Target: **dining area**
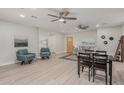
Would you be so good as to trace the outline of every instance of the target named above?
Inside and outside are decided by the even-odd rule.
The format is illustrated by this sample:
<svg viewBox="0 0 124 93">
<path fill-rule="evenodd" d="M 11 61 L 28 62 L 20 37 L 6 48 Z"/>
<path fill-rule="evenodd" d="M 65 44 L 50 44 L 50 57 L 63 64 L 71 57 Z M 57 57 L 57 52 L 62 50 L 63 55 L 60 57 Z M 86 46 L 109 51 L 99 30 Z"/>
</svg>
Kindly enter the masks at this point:
<svg viewBox="0 0 124 93">
<path fill-rule="evenodd" d="M 78 52 L 77 57 L 78 61 L 77 59 L 77 66 L 78 70 L 77 68 L 79 78 L 81 78 L 80 76 L 82 72 L 83 74 L 84 70 L 85 69 L 86 69 L 88 73 L 88 81 L 91 82 L 95 82 L 96 78 L 97 80 L 96 76 L 99 75 L 101 74 L 96 72 L 98 71 L 101 72 L 104 72 L 104 75 L 101 76 L 105 79 L 105 84 L 107 85 L 109 85 L 107 84 L 112 85 L 112 70 L 113 66 L 112 68 L 113 64 L 112 66 L 113 59 L 114 59 L 112 55 L 108 55 L 107 52 L 108 51 L 95 50 L 91 50 L 87 49 L 83 52 Z"/>
</svg>

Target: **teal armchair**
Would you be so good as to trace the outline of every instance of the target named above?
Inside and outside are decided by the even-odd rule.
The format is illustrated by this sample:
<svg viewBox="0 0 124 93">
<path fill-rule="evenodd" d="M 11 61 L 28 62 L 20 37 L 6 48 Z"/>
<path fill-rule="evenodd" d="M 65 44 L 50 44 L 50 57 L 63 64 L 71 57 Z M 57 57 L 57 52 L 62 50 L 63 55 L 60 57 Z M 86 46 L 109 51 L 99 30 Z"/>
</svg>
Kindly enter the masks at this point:
<svg viewBox="0 0 124 93">
<path fill-rule="evenodd" d="M 36 56 L 36 54 L 34 53 L 29 53 L 27 49 L 21 49 L 16 52 L 16 56 L 18 61 L 21 61 L 21 64 L 23 64 L 27 62 L 30 64 L 32 61 Z"/>
<path fill-rule="evenodd" d="M 51 54 L 50 49 L 48 48 L 41 48 L 40 53 L 40 55 L 42 59 L 46 58 L 50 59 L 49 58 Z"/>
</svg>

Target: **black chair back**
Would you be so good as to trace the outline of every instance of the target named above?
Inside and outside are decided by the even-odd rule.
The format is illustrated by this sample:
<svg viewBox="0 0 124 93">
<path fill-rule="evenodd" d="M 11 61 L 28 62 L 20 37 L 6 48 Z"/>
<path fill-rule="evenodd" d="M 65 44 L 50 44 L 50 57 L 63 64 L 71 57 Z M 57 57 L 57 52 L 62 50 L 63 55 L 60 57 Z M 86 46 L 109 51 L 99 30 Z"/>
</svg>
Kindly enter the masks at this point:
<svg viewBox="0 0 124 93">
<path fill-rule="evenodd" d="M 90 75 L 92 64 L 91 60 L 90 59 L 90 55 L 92 54 L 88 53 L 79 53 L 78 58 L 78 74 L 80 78 L 80 67 L 82 67 L 82 73 L 84 68 L 85 67 L 89 68 L 89 82 L 90 80 Z"/>
<path fill-rule="evenodd" d="M 90 62 L 90 53 L 79 53 L 79 56 L 78 56 L 81 63 L 88 62 Z"/>
<path fill-rule="evenodd" d="M 97 53 L 101 55 L 107 55 L 107 51 L 102 51 L 96 50 L 96 54 Z"/>
<path fill-rule="evenodd" d="M 93 62 L 96 63 L 102 64 L 106 64 L 108 59 L 108 55 L 106 55 L 95 53 L 93 56 Z"/>
</svg>

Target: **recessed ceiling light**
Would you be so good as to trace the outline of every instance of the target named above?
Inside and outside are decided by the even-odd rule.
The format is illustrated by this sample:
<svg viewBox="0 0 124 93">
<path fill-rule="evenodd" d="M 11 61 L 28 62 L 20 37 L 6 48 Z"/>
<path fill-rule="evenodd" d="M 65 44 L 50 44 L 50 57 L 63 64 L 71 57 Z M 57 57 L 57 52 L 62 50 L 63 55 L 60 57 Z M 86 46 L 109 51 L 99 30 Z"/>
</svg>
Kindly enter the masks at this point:
<svg viewBox="0 0 124 93">
<path fill-rule="evenodd" d="M 25 18 L 25 15 L 21 14 L 20 15 L 21 18 Z"/>
<path fill-rule="evenodd" d="M 101 26 L 99 25 L 98 23 L 96 26 L 97 28 Z"/>
</svg>

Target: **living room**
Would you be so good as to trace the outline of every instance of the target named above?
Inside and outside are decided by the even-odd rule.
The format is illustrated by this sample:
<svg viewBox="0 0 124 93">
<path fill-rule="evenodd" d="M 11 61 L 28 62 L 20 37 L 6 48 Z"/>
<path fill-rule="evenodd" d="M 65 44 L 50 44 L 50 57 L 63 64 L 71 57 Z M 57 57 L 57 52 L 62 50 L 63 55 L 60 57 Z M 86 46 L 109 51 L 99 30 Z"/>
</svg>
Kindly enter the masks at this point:
<svg viewBox="0 0 124 93">
<path fill-rule="evenodd" d="M 120 84 L 124 84 L 123 79 L 119 77 L 123 77 L 123 72 L 124 71 L 123 66 L 123 52 L 120 53 L 121 59 L 114 60 L 121 38 L 124 34 L 124 27 L 123 23 L 124 17 L 124 9 L 122 8 L 119 9 L 115 8 L 114 9 L 108 8 L 104 9 L 100 8 L 95 9 L 89 8 L 30 8 L 0 8 L 0 43 L 1 41 L 0 48 L 0 78 L 0 84 L 31 84 L 31 85 L 36 84 L 47 85 L 51 84 L 55 85 L 56 84 L 61 85 L 65 84 L 76 85 L 74 84 L 83 85 L 87 85 Z M 103 51 L 107 52 L 107 55 L 111 55 L 113 58 L 112 63 L 113 65 L 109 73 L 114 73 L 110 75 L 110 79 L 106 80 L 105 81 L 104 74 L 102 74 L 102 77 L 96 76 L 95 80 L 92 81 L 92 75 L 88 76 L 87 69 L 83 69 L 87 71 L 86 72 L 80 73 L 79 78 L 77 73 L 77 69 L 78 54 L 83 53 L 86 49 L 94 50 L 93 54 L 96 50 Z M 34 58 L 30 57 L 28 61 L 28 55 L 24 54 L 24 59 L 20 58 L 22 55 L 18 58 L 18 53 L 21 51 L 25 52 L 25 48 L 27 52 L 34 54 Z M 46 47 L 50 52 L 50 54 L 46 55 L 41 54 L 46 50 L 41 50 Z M 69 78 L 73 76 L 71 75 L 75 76 L 71 79 Z M 62 68 L 66 68 L 63 71 Z M 88 79 L 89 76 L 89 81 Z M 123 43 L 122 46 L 123 47 Z"/>
</svg>

